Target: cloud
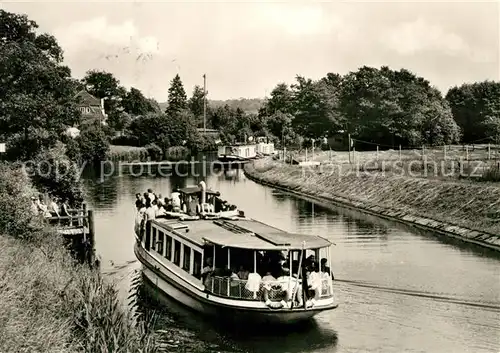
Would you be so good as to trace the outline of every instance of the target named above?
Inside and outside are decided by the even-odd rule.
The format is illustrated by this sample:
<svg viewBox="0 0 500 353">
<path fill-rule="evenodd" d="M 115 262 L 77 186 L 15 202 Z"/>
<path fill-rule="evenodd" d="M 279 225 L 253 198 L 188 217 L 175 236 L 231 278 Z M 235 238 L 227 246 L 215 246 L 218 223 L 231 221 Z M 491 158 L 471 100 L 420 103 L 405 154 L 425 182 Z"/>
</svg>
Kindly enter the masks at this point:
<svg viewBox="0 0 500 353">
<path fill-rule="evenodd" d="M 259 6 L 257 12 L 257 17 L 253 17 L 256 26 L 263 27 L 267 29 L 274 27 L 283 31 L 287 34 L 295 36 L 320 34 L 330 32 L 333 28 L 338 27 L 341 23 L 340 19 L 336 17 L 326 17 L 323 7 L 319 4 L 314 4 L 272 3 L 264 3 Z"/>
<path fill-rule="evenodd" d="M 417 20 L 400 24 L 384 32 L 380 38 L 382 42 L 390 49 L 402 55 L 408 56 L 417 54 L 426 51 L 433 51 L 440 52 L 447 55 L 454 56 L 464 55 L 475 61 L 490 61 L 492 58 L 492 54 L 485 50 L 477 50 L 472 47 L 462 37 L 455 33 L 447 31 L 443 27 L 431 23 L 419 17 Z"/>
<path fill-rule="evenodd" d="M 137 28 L 132 20 L 128 20 L 118 24 L 113 24 L 109 23 L 106 17 L 97 17 L 86 21 L 75 22 L 66 27 L 61 27 L 55 30 L 55 34 L 62 46 L 66 52 L 77 51 L 84 47 L 97 43 L 104 44 L 117 48 L 126 48 L 144 54 L 156 54 L 160 52 L 158 40 L 152 36 L 141 36 Z"/>
</svg>

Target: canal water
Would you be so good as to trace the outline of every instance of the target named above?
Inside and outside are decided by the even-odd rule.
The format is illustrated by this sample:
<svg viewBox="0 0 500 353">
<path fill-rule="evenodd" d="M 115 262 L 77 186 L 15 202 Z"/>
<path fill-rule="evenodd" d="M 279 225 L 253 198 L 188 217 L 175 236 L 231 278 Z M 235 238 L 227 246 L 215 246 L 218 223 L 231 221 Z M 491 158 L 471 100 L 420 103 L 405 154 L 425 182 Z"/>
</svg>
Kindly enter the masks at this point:
<svg viewBox="0 0 500 353">
<path fill-rule="evenodd" d="M 104 179 L 93 177 L 85 180 L 89 208 L 95 209 L 96 247 L 106 277 L 118 284 L 122 298 L 126 302 L 131 280 L 140 267 L 133 253 L 134 235 L 135 193 L 144 193 L 148 187 L 166 197 L 172 188 L 195 184 L 204 179 L 210 189 L 219 190 L 224 198 L 237 205 L 248 216 L 289 231 L 321 235 L 335 243 L 332 265 L 336 280 L 334 284 L 340 306 L 335 310 L 319 314 L 311 323 L 283 331 L 264 332 L 260 329 L 249 327 L 245 331 L 231 330 L 202 318 L 164 297 L 163 303 L 166 308 L 161 321 L 166 326 L 176 326 L 180 336 L 192 342 L 188 352 L 254 352 L 258 353 L 321 352 L 440 352 L 500 352 L 500 256 L 476 249 L 448 243 L 430 234 L 420 233 L 413 229 L 353 211 L 340 208 L 328 209 L 258 184 L 249 180 L 238 170 L 204 173 L 198 167 L 182 175 L 163 172 L 163 176 L 135 175 L 126 170 Z"/>
</svg>

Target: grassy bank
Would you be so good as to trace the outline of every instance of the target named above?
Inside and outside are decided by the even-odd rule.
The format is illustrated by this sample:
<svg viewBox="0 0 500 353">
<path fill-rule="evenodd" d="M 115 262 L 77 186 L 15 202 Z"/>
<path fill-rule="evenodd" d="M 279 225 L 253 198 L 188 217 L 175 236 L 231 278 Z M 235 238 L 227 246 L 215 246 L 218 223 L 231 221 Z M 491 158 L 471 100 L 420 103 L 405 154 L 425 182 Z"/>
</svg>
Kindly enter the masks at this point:
<svg viewBox="0 0 500 353">
<path fill-rule="evenodd" d="M 399 211 L 404 213 L 436 220 L 475 230 L 496 234 L 500 234 L 500 210 L 498 206 L 500 202 L 500 188 L 493 183 L 483 183 L 479 184 L 466 181 L 454 181 L 391 175 L 390 173 L 372 172 L 333 174 L 320 169 L 306 169 L 268 160 L 262 160 L 245 167 L 246 172 L 268 182 L 277 184 L 307 194 L 331 199 L 340 198 L 362 203 L 369 207 L 383 207 Z"/>
<path fill-rule="evenodd" d="M 287 153 L 287 163 L 290 163 L 290 156 L 296 161 L 314 161 L 319 162 L 323 165 L 323 169 L 333 170 L 337 169 L 342 174 L 359 171 L 382 171 L 394 175 L 409 175 L 413 177 L 448 179 L 469 179 L 475 181 L 500 181 L 500 155 L 496 146 L 480 145 L 478 146 L 450 146 L 420 150 L 403 150 L 365 151 L 361 152 L 351 151 L 350 156 L 348 151 L 309 151 L 306 156 L 305 150 L 299 151 L 294 151 Z"/>
<path fill-rule="evenodd" d="M 64 247 L 62 239 L 51 228 L 47 228 L 41 220 L 31 215 L 29 197 L 36 194 L 26 175 L 19 169 L 0 164 L 0 266 L 0 339 L 0 352 L 83 352 L 87 353 L 104 352 L 160 352 L 156 336 L 146 330 L 147 325 L 136 325 L 120 303 L 113 285 L 105 282 L 98 271 L 76 264 Z"/>
</svg>

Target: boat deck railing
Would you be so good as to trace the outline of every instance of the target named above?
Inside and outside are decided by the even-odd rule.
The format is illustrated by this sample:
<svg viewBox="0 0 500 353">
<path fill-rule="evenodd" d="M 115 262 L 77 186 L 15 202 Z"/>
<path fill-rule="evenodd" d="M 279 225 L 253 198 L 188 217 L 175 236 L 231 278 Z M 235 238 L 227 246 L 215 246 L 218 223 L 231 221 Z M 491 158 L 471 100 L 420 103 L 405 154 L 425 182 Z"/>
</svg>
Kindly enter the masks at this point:
<svg viewBox="0 0 500 353">
<path fill-rule="evenodd" d="M 215 295 L 223 297 L 227 297 L 233 299 L 261 301 L 265 300 L 265 294 L 267 291 L 267 298 L 272 301 L 279 301 L 287 298 L 291 298 L 297 291 L 301 296 L 302 290 L 302 281 L 294 279 L 290 282 L 288 279 L 272 281 L 260 281 L 257 291 L 249 285 L 249 280 L 233 279 L 226 277 L 215 276 L 208 279 L 206 289 Z M 320 298 L 329 298 L 333 296 L 332 280 L 329 278 L 321 278 L 321 286 L 318 293 Z"/>
</svg>

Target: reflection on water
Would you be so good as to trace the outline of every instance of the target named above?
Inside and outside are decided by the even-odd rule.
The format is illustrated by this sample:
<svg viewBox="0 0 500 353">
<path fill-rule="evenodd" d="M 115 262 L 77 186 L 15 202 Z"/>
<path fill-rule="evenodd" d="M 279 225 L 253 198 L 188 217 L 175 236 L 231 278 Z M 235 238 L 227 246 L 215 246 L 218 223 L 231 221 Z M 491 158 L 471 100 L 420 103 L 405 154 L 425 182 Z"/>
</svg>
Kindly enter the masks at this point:
<svg viewBox="0 0 500 353">
<path fill-rule="evenodd" d="M 239 330 L 230 330 L 221 323 L 215 325 L 170 301 L 164 302 L 168 308 L 164 317 L 175 321 L 199 340 L 198 345 L 206 349 L 240 352 L 396 352 L 499 352 L 500 278 L 499 255 L 468 246 L 456 246 L 433 235 L 358 212 L 340 208 L 328 209 L 251 182 L 240 171 L 220 172 L 207 176 L 139 177 L 122 175 L 99 182 L 95 179 L 85 180 L 90 205 L 96 212 L 96 248 L 102 259 L 103 271 L 126 291 L 130 283 L 129 272 L 140 267 L 133 253 L 134 194 L 150 188 L 167 196 L 173 187 L 195 184 L 202 179 L 206 179 L 208 187 L 217 190 L 231 203 L 239 205 L 246 215 L 289 231 L 320 235 L 336 243 L 332 265 L 336 278 L 335 285 L 340 304 L 339 309 L 319 314 L 312 323 L 289 332 L 260 332 L 251 327 Z"/>
</svg>

